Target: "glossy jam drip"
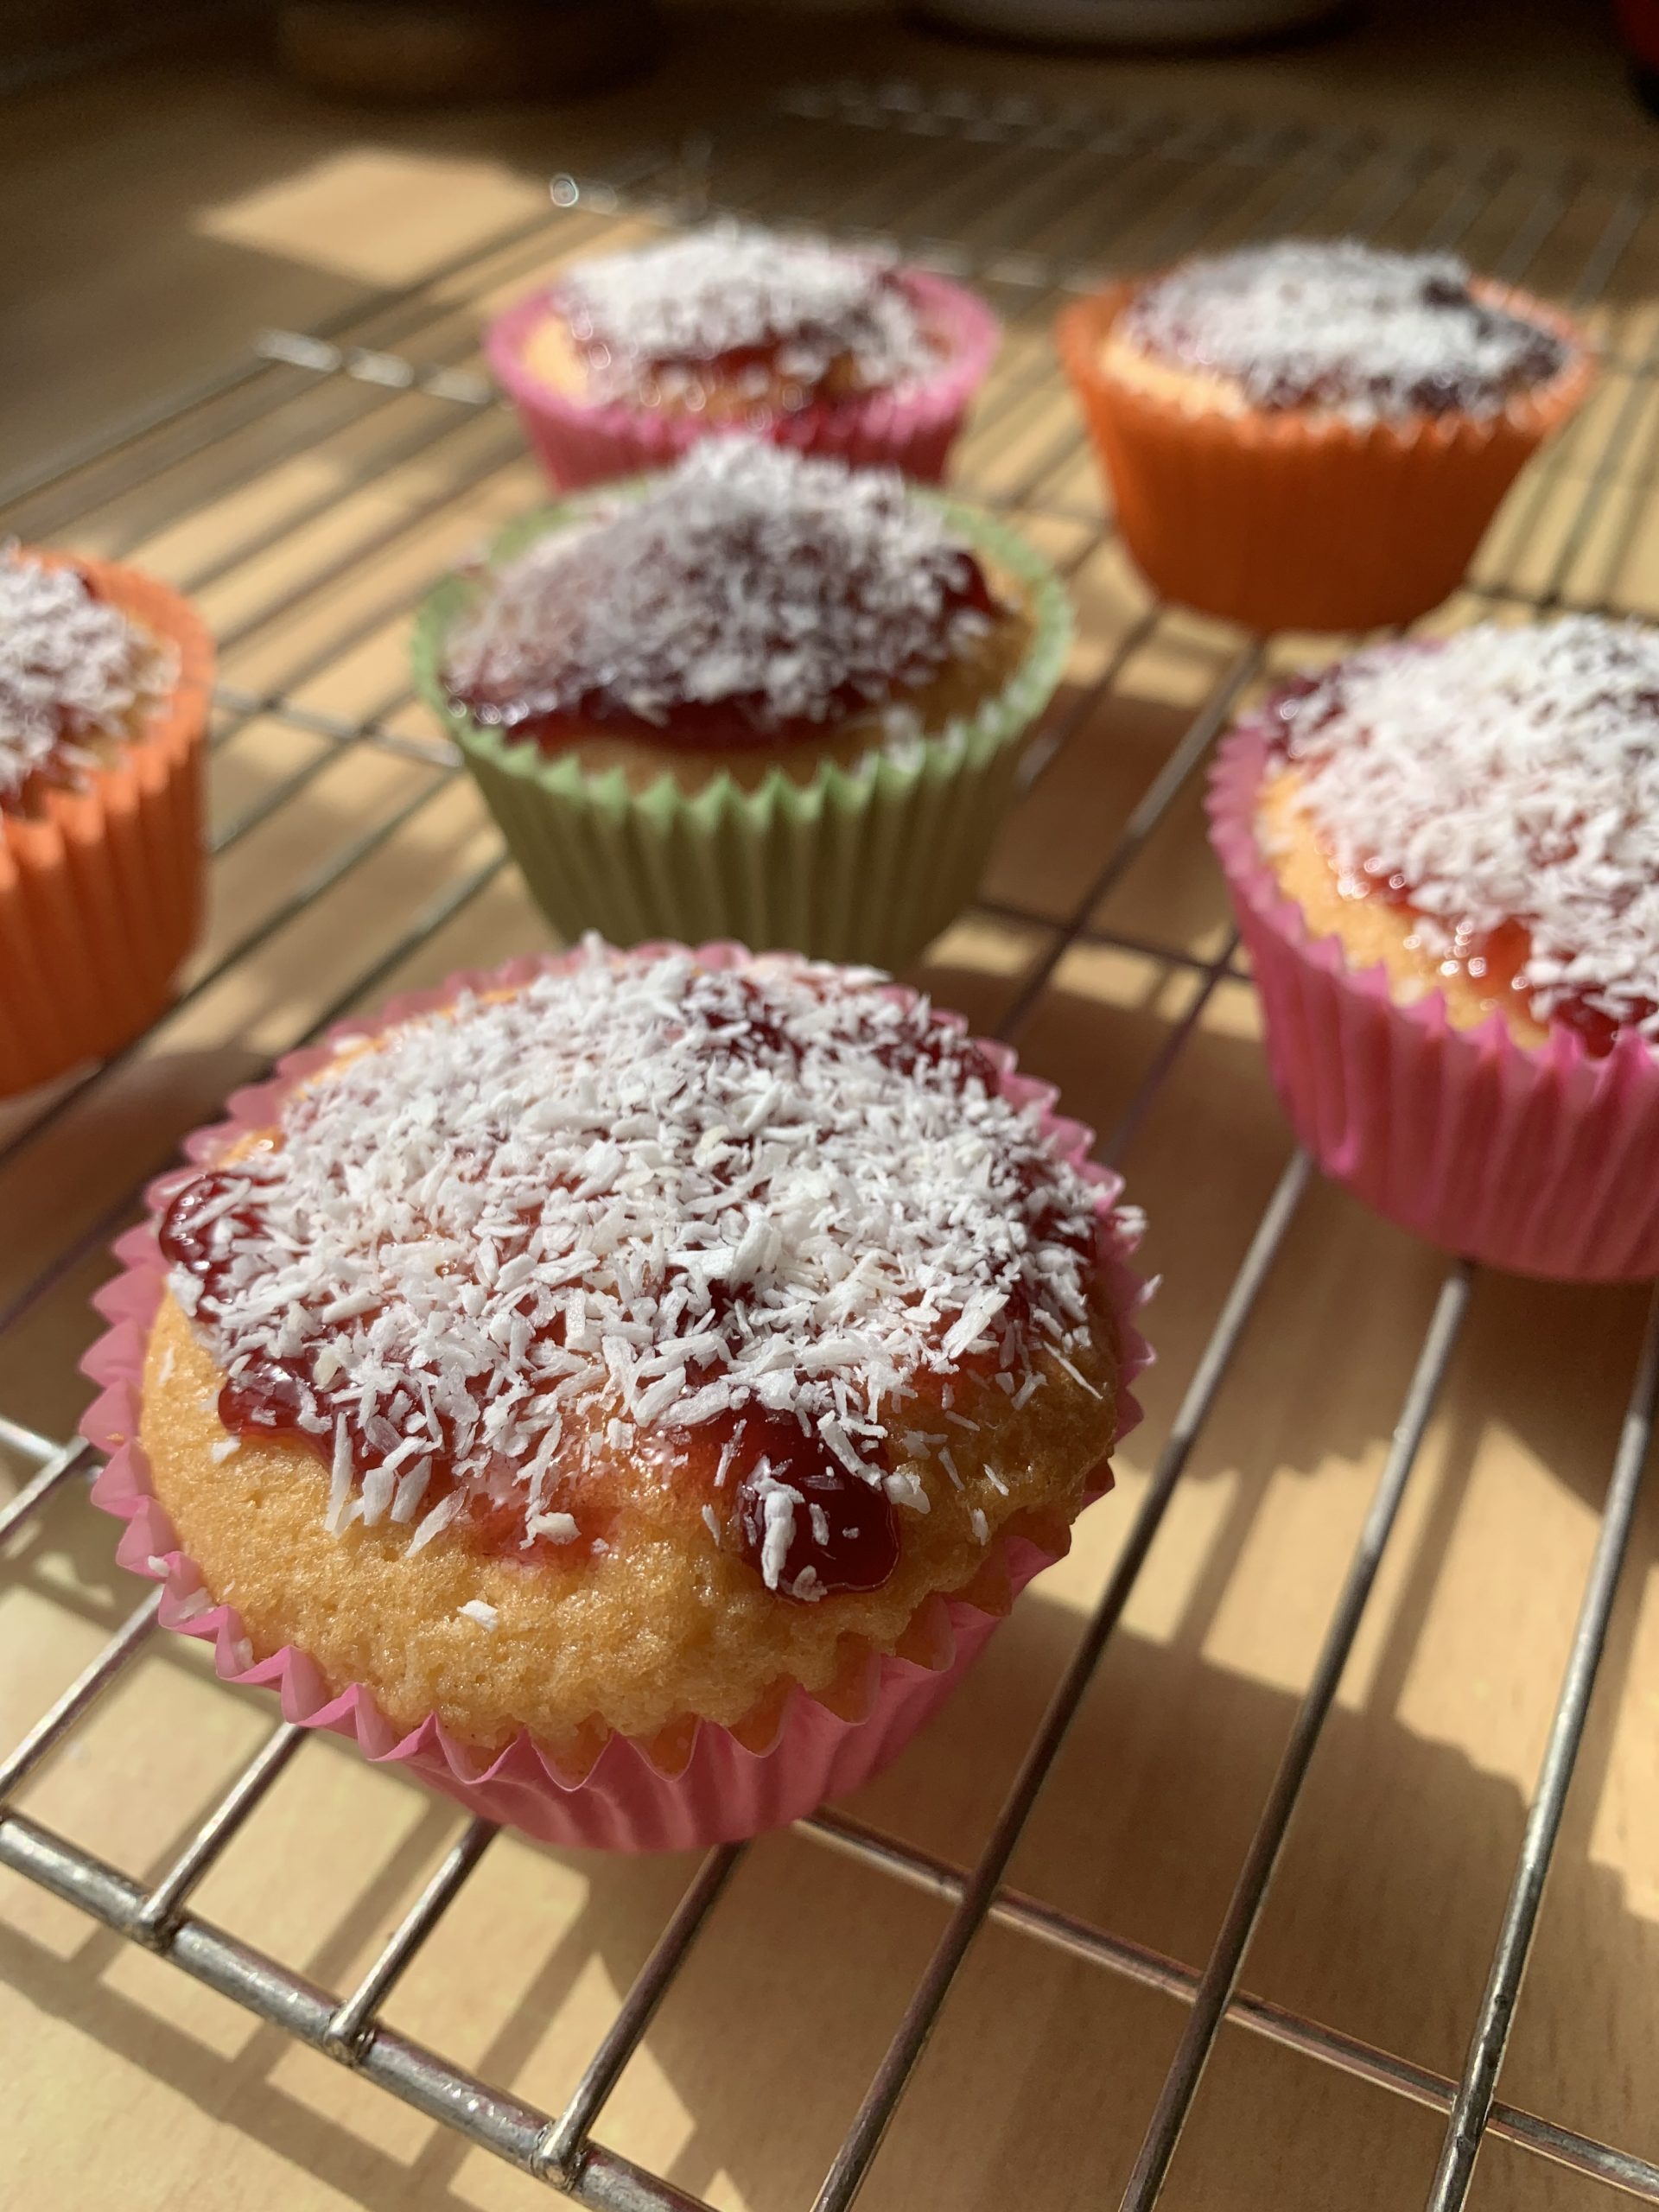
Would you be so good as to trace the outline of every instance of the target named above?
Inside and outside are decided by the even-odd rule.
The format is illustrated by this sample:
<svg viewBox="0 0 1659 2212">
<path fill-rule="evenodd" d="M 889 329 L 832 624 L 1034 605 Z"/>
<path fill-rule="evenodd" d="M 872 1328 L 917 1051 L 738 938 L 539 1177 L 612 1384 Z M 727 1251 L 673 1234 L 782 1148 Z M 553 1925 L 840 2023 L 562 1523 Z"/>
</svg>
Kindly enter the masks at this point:
<svg viewBox="0 0 1659 2212">
<path fill-rule="evenodd" d="M 206 1320 L 220 1309 L 230 1272 L 230 1244 L 236 1233 L 252 1234 L 258 1225 L 257 1209 L 247 1201 L 245 1180 L 211 1170 L 182 1186 L 170 1202 L 158 1230 L 161 1250 L 170 1268 L 182 1271 L 198 1285 L 197 1314 Z M 296 1437 L 318 1448 L 321 1416 L 307 1364 L 263 1356 L 222 1385 L 218 1400 L 219 1420 L 231 1433 Z"/>
<path fill-rule="evenodd" d="M 842 1464 L 817 1435 L 804 1433 L 792 1416 L 755 1409 L 721 1424 L 710 1444 L 729 1458 L 723 1488 L 734 1498 L 731 1528 L 744 1556 L 769 1585 L 788 1597 L 803 1598 L 879 1588 L 890 1578 L 899 1562 L 899 1533 L 896 1510 L 883 1487 L 866 1480 Z M 776 1507 L 768 1511 L 767 1497 L 779 1497 L 779 1484 L 798 1495 L 785 1499 L 787 1540 L 778 1558 Z"/>
<path fill-rule="evenodd" d="M 170 1268 L 183 1269 L 200 1285 L 200 1311 L 206 1313 L 217 1308 L 229 1278 L 231 1242 L 238 1230 L 251 1235 L 258 1228 L 258 1211 L 251 1201 L 245 1178 L 212 1169 L 195 1177 L 175 1194 L 162 1218 L 158 1234 L 162 1252 Z"/>
<path fill-rule="evenodd" d="M 750 689 L 716 697 L 677 696 L 661 711 L 640 713 L 620 682 L 601 682 L 584 687 L 569 704 L 554 711 L 541 710 L 524 690 L 497 684 L 451 683 L 448 696 L 476 721 L 554 754 L 599 734 L 637 739 L 686 751 L 734 751 L 822 741 L 826 728 L 876 707 L 903 707 L 920 685 L 895 671 L 880 696 L 863 679 L 842 683 L 828 693 L 823 713 L 778 719 L 765 692 Z M 957 556 L 957 575 L 944 588 L 923 656 L 934 673 L 950 657 L 953 633 L 964 613 L 993 621 L 1005 614 L 976 559 L 964 550 Z M 734 560 L 759 569 L 758 543 L 753 536 L 726 549 Z M 788 622 L 781 608 L 772 649 L 781 656 L 791 650 Z M 858 613 L 856 595 L 847 593 L 838 604 L 847 616 Z"/>
<path fill-rule="evenodd" d="M 317 1446 L 315 1419 L 318 1408 L 308 1372 L 298 1363 L 270 1359 L 255 1363 L 240 1377 L 226 1381 L 218 1395 L 217 1407 L 220 1423 L 232 1433 L 297 1437 Z"/>
</svg>

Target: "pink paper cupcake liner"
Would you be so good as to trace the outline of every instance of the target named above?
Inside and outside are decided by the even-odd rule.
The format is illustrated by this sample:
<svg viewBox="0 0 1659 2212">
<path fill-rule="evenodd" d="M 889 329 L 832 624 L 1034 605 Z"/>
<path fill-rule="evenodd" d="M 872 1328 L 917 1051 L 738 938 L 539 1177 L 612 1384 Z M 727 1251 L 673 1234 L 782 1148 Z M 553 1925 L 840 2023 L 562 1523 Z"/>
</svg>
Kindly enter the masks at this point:
<svg viewBox="0 0 1659 2212">
<path fill-rule="evenodd" d="M 1558 1024 L 1541 1047 L 1520 1046 L 1496 1012 L 1476 1028 L 1454 1028 L 1438 991 L 1407 1004 L 1394 997 L 1384 969 L 1352 969 L 1337 938 L 1313 936 L 1299 906 L 1285 895 L 1260 850 L 1255 817 L 1269 752 L 1266 724 L 1257 717 L 1239 724 L 1219 747 L 1208 795 L 1211 839 L 1230 886 L 1263 1008 L 1269 1070 L 1296 1134 L 1321 1168 L 1386 1217 L 1434 1243 L 1498 1268 L 1572 1281 L 1642 1280 L 1659 1274 L 1659 1059 L 1644 1039 L 1627 1031 L 1605 1057 L 1592 1057 L 1575 1032 Z"/>
<path fill-rule="evenodd" d="M 989 308 L 973 293 L 931 272 L 906 269 L 900 277 L 927 327 L 944 340 L 944 359 L 934 373 L 916 386 L 715 426 L 693 415 L 675 415 L 613 402 L 594 404 L 559 391 L 532 373 L 523 359 L 524 342 L 548 310 L 548 295 L 543 291 L 518 302 L 489 327 L 484 347 L 493 374 L 518 411 L 525 435 L 555 488 L 566 490 L 665 468 L 702 437 L 730 431 L 757 432 L 776 443 L 861 467 L 892 466 L 918 481 L 940 482 L 949 452 L 996 350 L 1000 325 Z"/>
<path fill-rule="evenodd" d="M 305 1653 L 288 1645 L 255 1663 L 236 1609 L 212 1602 L 156 1495 L 138 1433 L 144 1348 L 166 1282 L 156 1227 L 170 1197 L 192 1173 L 250 1131 L 270 1126 L 292 1086 L 331 1061 L 342 1042 L 450 1003 L 464 992 L 521 985 L 579 957 L 572 953 L 518 959 L 495 971 L 457 973 L 435 989 L 392 1000 L 373 1019 L 341 1023 L 325 1041 L 283 1058 L 268 1081 L 232 1095 L 225 1122 L 190 1135 L 182 1147 L 192 1166 L 163 1174 L 145 1194 L 150 1217 L 115 1244 L 120 1270 L 94 1300 L 110 1325 L 82 1363 L 101 1392 L 82 1417 L 81 1433 L 109 1456 L 92 1493 L 94 1503 L 126 1523 L 116 1555 L 122 1567 L 163 1583 L 162 1626 L 212 1642 L 221 1680 L 275 1688 L 286 1720 L 353 1738 L 366 1758 L 409 1770 L 480 1817 L 514 1826 L 547 1843 L 639 1852 L 704 1847 L 785 1826 L 885 1767 L 960 1681 L 1002 1615 L 959 1597 L 931 1599 L 914 1620 L 927 1661 L 871 1654 L 865 1677 L 856 1712 L 833 1711 L 798 1686 L 789 1694 L 770 1743 L 752 1750 L 723 1726 L 699 1722 L 684 1766 L 668 1772 L 636 1741 L 614 1734 L 584 1776 L 564 1774 L 525 1732 L 494 1758 L 469 1750 L 431 1715 L 407 1733 L 391 1724 L 362 1685 L 332 1694 Z M 1124 1261 L 1135 1236 L 1114 1214 L 1122 1179 L 1087 1158 L 1093 1132 L 1052 1112 L 1054 1090 L 1018 1072 L 1007 1047 L 986 1045 L 1006 1097 L 1039 1109 L 1045 1130 L 1097 1187 L 1103 1243 L 1122 1339 L 1118 1442 L 1141 1419 L 1129 1384 L 1153 1357 L 1133 1321 L 1144 1290 Z M 1011 1597 L 1060 1554 L 1015 1535 L 1001 1544 Z M 697 957 L 722 967 L 749 957 L 741 946 L 703 945 Z M 1110 1485 L 1103 1464 L 1084 1498 L 1090 1503 Z"/>
</svg>

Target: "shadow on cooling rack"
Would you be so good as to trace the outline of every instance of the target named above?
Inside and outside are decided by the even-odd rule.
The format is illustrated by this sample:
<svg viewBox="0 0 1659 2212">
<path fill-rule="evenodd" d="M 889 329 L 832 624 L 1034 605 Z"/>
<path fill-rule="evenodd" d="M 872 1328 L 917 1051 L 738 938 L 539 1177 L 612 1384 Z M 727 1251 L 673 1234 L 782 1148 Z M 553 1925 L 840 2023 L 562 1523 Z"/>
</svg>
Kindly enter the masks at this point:
<svg viewBox="0 0 1659 2212">
<path fill-rule="evenodd" d="M 715 2202 L 771 2207 L 809 2203 L 942 1925 L 941 1904 L 795 1834 L 755 1845 L 678 1979 L 598 2135 Z M 1246 1980 L 1253 1990 L 1445 2070 L 1457 2069 L 1523 1817 L 1519 1787 L 1381 1715 L 1333 1713 Z M 1170 2000 L 999 1927 L 979 1942 L 862 2201 L 880 2209 L 1050 2212 L 1116 2200 L 1184 2017 Z M 1216 1664 L 1189 1642 L 1122 1633 L 1083 1712 L 1013 1880 L 1124 1936 L 1201 1963 L 1294 1712 L 1294 1696 Z M 168 1974 L 120 1962 L 128 1947 L 105 1933 L 8 1884 L 0 1969 L 44 2015 L 62 2018 L 344 2199 L 375 2212 L 458 2212 L 546 2201 L 457 2139 Z M 674 1904 L 691 1863 L 561 1855 L 502 1837 L 387 2008 L 387 2019 L 499 2084 L 555 2110 Z M 1505 2094 L 1650 2154 L 1655 2122 L 1605 2057 L 1659 2038 L 1659 1923 L 1631 1909 L 1618 1874 L 1588 1856 L 1588 1829 L 1610 1751 L 1605 1722 L 1593 1732 L 1552 1890 L 1551 1916 L 1529 1985 Z M 1439 2138 L 1434 2117 L 1236 2032 L 1224 2037 L 1184 2149 L 1170 2203 L 1228 2212 L 1330 2212 L 1332 2164 L 1366 2175 L 1376 2204 L 1421 2202 Z M 1077 1633 L 1076 1615 L 1033 1594 L 936 1725 L 852 1809 L 910 1836 L 938 1830 L 940 1797 L 962 1808 L 988 1770 L 1000 1788 Z M 359 1825 L 335 1865 L 327 1927 L 289 1959 L 325 1986 L 345 1987 L 456 1830 L 455 1814 L 404 1780 L 373 1777 L 378 1818 Z M 334 1790 L 359 1763 L 343 1746 L 317 1742 L 287 1772 L 226 1864 L 243 1859 L 238 1931 L 261 1939 L 245 1901 L 294 1878 L 269 1838 L 294 1841 L 280 1802 L 316 1759 Z M 1493 2147 L 1504 2166 L 1506 2212 L 1549 2212 L 1569 2202 L 1547 2170 Z M 1580 2016 L 1588 1963 L 1605 1984 L 1599 2031 L 1564 2047 L 1529 2043 L 1528 2017 Z M 1296 2131 L 1271 2136 L 1265 2113 L 1284 2112 L 1291 2066 Z M 1608 1667 L 1622 1681 L 1630 1630 L 1628 1607 Z M 317 1853 L 339 1853 L 345 1829 L 316 1830 Z M 203 1808 L 193 1804 L 158 1866 Z"/>
</svg>

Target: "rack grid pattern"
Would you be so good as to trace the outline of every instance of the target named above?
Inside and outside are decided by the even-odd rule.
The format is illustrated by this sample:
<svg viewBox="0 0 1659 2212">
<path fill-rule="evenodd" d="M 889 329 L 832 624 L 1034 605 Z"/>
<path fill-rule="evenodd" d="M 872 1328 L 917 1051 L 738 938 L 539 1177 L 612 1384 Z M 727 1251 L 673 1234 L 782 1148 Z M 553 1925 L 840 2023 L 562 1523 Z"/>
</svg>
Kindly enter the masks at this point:
<svg viewBox="0 0 1659 2212">
<path fill-rule="evenodd" d="M 554 213 L 314 333 L 266 332 L 241 363 L 3 486 L 9 528 L 114 551 L 194 531 L 177 581 L 211 602 L 229 666 L 213 741 L 220 764 L 256 729 L 291 734 L 293 765 L 250 781 L 213 834 L 222 884 L 315 782 L 348 757 L 385 756 L 413 777 L 396 805 L 212 948 L 171 1021 L 238 976 L 323 895 L 366 871 L 458 781 L 456 760 L 385 674 L 419 586 L 529 486 L 515 433 L 476 363 L 480 315 L 549 264 L 636 226 L 734 209 L 894 245 L 986 285 L 1007 312 L 1012 339 L 971 437 L 963 489 L 1046 531 L 1077 573 L 1109 542 L 1074 417 L 1037 435 L 1058 373 L 1042 338 L 1059 296 L 1109 272 L 1092 255 L 1109 238 L 1115 267 L 1147 267 L 1195 248 L 1306 226 L 1468 251 L 1481 266 L 1567 300 L 1597 327 L 1608 365 L 1602 401 L 1519 486 L 1473 576 L 1471 607 L 1643 609 L 1632 563 L 1658 458 L 1659 322 L 1606 308 L 1611 286 L 1659 270 L 1659 177 L 1317 128 L 1150 113 L 1112 115 L 853 83 L 808 89 L 669 151 L 645 152 L 602 181 L 556 179 Z M 853 2203 L 970 1946 L 988 1921 L 1176 1999 L 1188 2019 L 1122 2202 L 1134 2212 L 1156 2202 L 1219 2029 L 1228 2023 L 1444 2116 L 1446 2139 L 1428 2203 L 1438 2212 L 1462 2206 L 1488 2133 L 1641 2202 L 1659 2205 L 1659 2165 L 1496 2096 L 1499 2073 L 1638 1499 L 1659 1392 L 1659 1302 L 1650 1314 L 1605 1495 L 1600 1529 L 1484 1997 L 1459 2080 L 1250 1994 L 1240 1986 L 1249 1945 L 1472 1294 L 1473 1270 L 1449 1263 L 1372 1501 L 1212 1950 L 1197 1964 L 1175 1960 L 1007 1885 L 1009 1861 L 1158 1534 L 1312 1179 L 1300 1154 L 1286 1166 L 1211 1326 L 1118 1560 L 1044 1713 L 977 1863 L 963 1869 L 831 1808 L 802 1825 L 812 1840 L 949 1905 L 943 1931 L 816 2201 L 818 2212 Z M 380 2011 L 491 1843 L 488 1823 L 466 1827 L 356 1987 L 330 1992 L 193 1914 L 192 1894 L 302 1745 L 303 1731 L 279 1724 L 158 1880 L 143 1885 L 14 1807 L 15 1795 L 146 1648 L 157 1622 L 152 1594 L 0 1764 L 0 1861 L 501 2158 L 601 2212 L 696 2212 L 700 2201 L 596 2139 L 607 2100 L 730 1880 L 743 1847 L 714 1851 L 689 1885 L 562 2113 L 537 2111 L 387 2026 Z M 1239 978 L 1236 938 L 1201 949 L 1102 928 L 1098 909 L 1183 797 L 1236 704 L 1273 664 L 1274 640 L 1233 638 L 1219 675 L 1062 916 L 983 905 L 1039 945 L 1002 1017 L 1001 1034 L 1017 1039 L 1080 944 L 1154 957 L 1195 985 L 1103 1149 L 1117 1155 L 1148 1116 L 1217 986 Z M 494 884 L 505 862 L 488 840 L 447 862 L 430 899 L 285 1042 L 301 1042 L 401 975 Z M 1151 604 L 1125 620 L 1058 709 L 1024 766 L 1027 788 L 1052 769 L 1170 614 Z M 25 1268 L 0 1310 L 0 1339 L 22 1328 L 136 1211 L 137 1190 L 124 1186 Z M 92 1452 L 0 1417 L 0 1446 L 33 1471 L 0 1511 L 0 1542 L 95 1469 Z M 144 1043 L 0 1122 L 0 1170 L 28 1158 L 143 1054 Z M 350 473 L 308 485 L 305 455 L 346 429 Z M 385 487 L 385 516 L 330 548 L 331 519 Z M 273 557 L 315 540 L 303 585 L 268 586 Z M 319 594 L 338 600 L 321 629 L 308 617 Z"/>
</svg>

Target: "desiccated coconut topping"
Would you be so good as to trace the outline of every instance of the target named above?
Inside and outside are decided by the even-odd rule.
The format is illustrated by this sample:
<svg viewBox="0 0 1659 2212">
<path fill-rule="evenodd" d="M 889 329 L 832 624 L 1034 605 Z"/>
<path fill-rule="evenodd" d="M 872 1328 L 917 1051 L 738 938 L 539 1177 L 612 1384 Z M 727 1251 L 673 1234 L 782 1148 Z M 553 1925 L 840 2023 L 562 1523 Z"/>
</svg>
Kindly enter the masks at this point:
<svg viewBox="0 0 1659 2212">
<path fill-rule="evenodd" d="M 486 1519 L 515 1546 L 590 1535 L 589 1496 L 615 1464 L 658 1465 L 666 1484 L 701 1450 L 710 1528 L 734 1526 L 767 1584 L 798 1599 L 883 1580 L 896 1559 L 893 1506 L 926 1511 L 927 1497 L 888 1445 L 909 1428 L 944 1448 L 974 1425 L 937 1382 L 972 1363 L 1018 1408 L 1090 1343 L 1089 1300 L 1103 1235 L 1092 1183 L 1053 1150 L 1037 1112 L 1005 1099 L 980 1052 L 921 1002 L 891 993 L 872 975 L 779 957 L 710 971 L 683 954 L 618 956 L 594 944 L 572 969 L 395 1027 L 289 1097 L 274 1145 L 205 1173 L 175 1197 L 162 1230 L 175 1292 L 228 1377 L 219 1411 L 306 1435 L 333 1469 L 329 1523 L 412 1522 L 417 1546 L 451 1523 Z"/>
<path fill-rule="evenodd" d="M 93 765 L 91 743 L 130 735 L 134 712 L 161 702 L 174 679 L 174 658 L 115 606 L 98 597 L 75 568 L 48 564 L 14 546 L 0 550 L 0 802 L 16 798 L 36 776 L 73 777 Z"/>
<path fill-rule="evenodd" d="M 1567 348 L 1554 333 L 1475 296 L 1470 268 L 1455 255 L 1389 252 L 1351 242 L 1285 241 L 1187 262 L 1140 290 L 1119 321 L 1121 334 L 1145 353 L 1235 381 L 1252 404 L 1269 408 L 1325 404 L 1361 418 L 1385 418 L 1418 412 L 1496 413 L 1516 391 L 1551 378 L 1565 364 Z"/>
<path fill-rule="evenodd" d="M 817 241 L 787 238 L 759 227 L 724 223 L 659 245 L 583 261 L 561 280 L 553 295 L 601 397 L 630 391 L 642 370 L 725 364 L 735 377 L 753 376 L 758 397 L 769 389 L 771 373 L 810 391 L 838 365 L 853 364 L 864 387 L 900 388 L 929 373 L 936 358 L 909 298 L 891 269 L 874 256 L 850 253 Z"/>
<path fill-rule="evenodd" d="M 512 731 L 558 720 L 658 728 L 718 709 L 717 734 L 724 742 L 760 741 L 789 723 L 818 723 L 893 699 L 985 633 L 993 606 L 974 556 L 937 507 L 916 497 L 895 470 L 856 470 L 739 436 L 705 440 L 639 499 L 618 500 L 595 519 L 553 532 L 489 577 L 448 641 L 447 688 L 479 721 Z"/>
<path fill-rule="evenodd" d="M 1280 700 L 1275 711 L 1288 753 L 1303 777 L 1301 803 L 1354 887 L 1388 886 L 1418 912 L 1433 950 L 1456 958 L 1510 923 L 1522 925 L 1530 944 L 1516 978 L 1540 1021 L 1577 1009 L 1659 1039 L 1659 632 L 1580 615 L 1530 629 L 1479 625 L 1442 642 L 1384 645 L 1351 658 Z"/>
</svg>

